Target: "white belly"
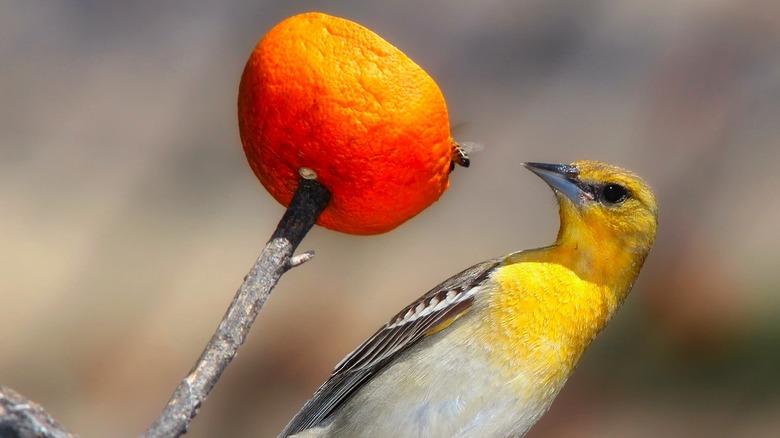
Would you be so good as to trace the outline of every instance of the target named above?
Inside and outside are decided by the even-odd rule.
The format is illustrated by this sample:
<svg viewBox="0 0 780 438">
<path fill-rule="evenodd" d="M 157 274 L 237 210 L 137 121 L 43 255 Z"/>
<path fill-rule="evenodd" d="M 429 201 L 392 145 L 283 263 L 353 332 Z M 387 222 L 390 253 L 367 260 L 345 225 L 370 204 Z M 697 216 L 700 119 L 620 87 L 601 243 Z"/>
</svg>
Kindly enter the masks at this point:
<svg viewBox="0 0 780 438">
<path fill-rule="evenodd" d="M 463 333 L 460 319 L 445 331 L 423 340 L 392 365 L 383 370 L 351 397 L 344 406 L 329 418 L 320 433 L 313 436 L 330 437 L 419 437 L 424 438 L 447 437 L 519 437 L 525 434 L 549 407 L 563 382 L 552 388 L 543 385 L 522 372 L 522 368 L 502 372 L 489 363 L 486 346 L 472 347 L 473 333 Z M 440 341 L 445 337 L 451 338 L 445 343 L 453 347 L 445 350 Z"/>
</svg>

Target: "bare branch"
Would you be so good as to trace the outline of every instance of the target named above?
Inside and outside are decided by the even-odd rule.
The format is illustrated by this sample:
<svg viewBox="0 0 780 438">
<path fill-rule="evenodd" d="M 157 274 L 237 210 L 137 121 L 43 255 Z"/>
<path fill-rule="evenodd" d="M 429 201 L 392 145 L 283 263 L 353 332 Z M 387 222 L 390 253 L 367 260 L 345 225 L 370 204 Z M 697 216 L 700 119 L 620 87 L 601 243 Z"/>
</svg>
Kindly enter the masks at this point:
<svg viewBox="0 0 780 438">
<path fill-rule="evenodd" d="M 313 252 L 306 252 L 294 257 L 294 251 L 311 228 L 330 200 L 330 191 L 315 180 L 302 179 L 290 204 L 271 238 L 241 285 L 217 329 L 193 368 L 175 390 L 159 418 L 149 427 L 144 436 L 152 438 L 177 437 L 187 432 L 189 424 L 212 389 L 245 340 L 252 325 L 274 287 L 285 272 L 304 263 L 313 257 Z M 68 431 L 51 417 L 41 406 L 26 399 L 11 389 L 0 386 L 0 437 L 29 438 L 75 438 Z"/>
<path fill-rule="evenodd" d="M 70 433 L 47 413 L 42 406 L 27 399 L 11 389 L 0 385 L 0 437 L 31 438 L 74 438 L 75 436 Z"/>
<path fill-rule="evenodd" d="M 219 326 L 190 373 L 175 390 L 159 418 L 149 427 L 144 436 L 150 438 L 177 437 L 185 433 L 190 422 L 225 369 L 235 356 L 239 347 L 243 344 L 250 329 L 263 305 L 280 278 L 286 271 L 311 259 L 313 253 L 309 252 L 293 257 L 293 253 L 329 202 L 330 192 L 316 180 L 302 179 L 292 200 L 272 237 L 240 287 Z"/>
</svg>

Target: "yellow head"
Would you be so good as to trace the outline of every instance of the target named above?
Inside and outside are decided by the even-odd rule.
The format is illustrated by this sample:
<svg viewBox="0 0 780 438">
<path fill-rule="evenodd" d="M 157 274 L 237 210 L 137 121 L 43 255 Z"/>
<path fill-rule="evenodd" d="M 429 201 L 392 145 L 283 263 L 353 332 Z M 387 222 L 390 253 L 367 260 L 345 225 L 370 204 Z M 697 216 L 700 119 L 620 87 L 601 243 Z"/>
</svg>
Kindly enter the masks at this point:
<svg viewBox="0 0 780 438">
<path fill-rule="evenodd" d="M 635 277 L 654 241 L 657 227 L 657 203 L 651 188 L 639 177 L 628 170 L 596 161 L 582 160 L 569 165 L 557 164 L 527 163 L 523 164 L 549 184 L 555 191 L 560 208 L 561 225 L 555 245 L 571 253 L 584 270 L 595 270 L 594 274 L 601 276 L 600 270 L 625 269 L 627 276 Z"/>
</svg>

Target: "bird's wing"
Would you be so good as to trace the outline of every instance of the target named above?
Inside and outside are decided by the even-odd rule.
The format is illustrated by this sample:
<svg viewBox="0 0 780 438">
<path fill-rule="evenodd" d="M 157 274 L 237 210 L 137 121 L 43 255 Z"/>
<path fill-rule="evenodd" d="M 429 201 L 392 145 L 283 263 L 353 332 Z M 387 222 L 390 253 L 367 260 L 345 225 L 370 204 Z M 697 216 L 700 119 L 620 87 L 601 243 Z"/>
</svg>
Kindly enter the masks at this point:
<svg viewBox="0 0 780 438">
<path fill-rule="evenodd" d="M 500 261 L 493 259 L 473 266 L 445 281 L 405 308 L 337 365 L 328 380 L 321 386 L 281 433 L 279 437 L 284 438 L 315 426 L 327 417 L 386 365 L 425 336 L 450 323 L 470 309 L 478 286 L 484 282 Z"/>
</svg>

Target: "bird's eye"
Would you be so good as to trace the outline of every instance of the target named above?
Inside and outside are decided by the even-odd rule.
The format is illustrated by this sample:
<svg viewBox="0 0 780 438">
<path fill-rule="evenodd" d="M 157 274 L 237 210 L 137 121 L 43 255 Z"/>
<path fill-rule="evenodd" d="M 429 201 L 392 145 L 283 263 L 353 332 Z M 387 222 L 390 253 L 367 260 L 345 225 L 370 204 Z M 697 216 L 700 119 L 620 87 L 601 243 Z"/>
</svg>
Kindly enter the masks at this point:
<svg viewBox="0 0 780 438">
<path fill-rule="evenodd" d="M 629 197 L 629 193 L 627 189 L 621 185 L 613 183 L 610 183 L 603 186 L 602 197 L 603 200 L 610 204 L 616 204 L 620 203 L 624 201 Z"/>
</svg>

